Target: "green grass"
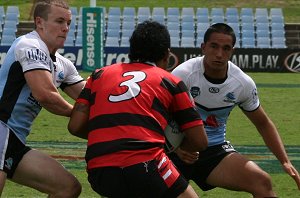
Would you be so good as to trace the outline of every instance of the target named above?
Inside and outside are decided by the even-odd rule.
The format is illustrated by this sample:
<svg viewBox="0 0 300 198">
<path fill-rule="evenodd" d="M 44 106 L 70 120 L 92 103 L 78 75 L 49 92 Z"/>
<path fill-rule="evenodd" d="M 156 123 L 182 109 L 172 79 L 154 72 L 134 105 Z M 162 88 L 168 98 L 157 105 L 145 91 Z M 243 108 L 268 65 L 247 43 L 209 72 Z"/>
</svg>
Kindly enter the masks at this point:
<svg viewBox="0 0 300 198">
<path fill-rule="evenodd" d="M 258 89 L 261 102 L 263 106 L 269 115 L 276 124 L 286 146 L 299 146 L 300 112 L 299 104 L 300 92 L 300 81 L 299 74 L 295 73 L 248 73 L 255 80 L 258 85 Z M 53 115 L 43 110 L 33 125 L 32 132 L 29 136 L 28 140 L 32 145 L 38 149 L 53 155 L 58 155 L 77 156 L 84 157 L 85 141 L 81 139 L 72 136 L 68 133 L 67 128 L 68 119 L 66 118 Z M 248 121 L 238 108 L 235 108 L 229 120 L 228 127 L 228 133 L 227 138 L 243 152 L 243 145 L 258 146 L 265 146 L 253 125 Z M 272 180 L 274 184 L 274 188 L 280 198 L 291 197 L 296 197 L 299 193 L 293 180 L 286 174 L 282 171 L 278 161 L 268 161 L 272 165 L 262 166 L 269 172 L 271 172 Z M 79 179 L 83 186 L 82 198 L 99 197 L 92 190 L 87 181 L 85 169 L 85 163 L 82 161 L 61 161 Z M 2 197 L 45 197 L 47 196 L 32 189 L 12 183 L 9 180 L 6 184 Z M 207 192 L 203 192 L 192 183 L 200 197 L 219 198 L 245 198 L 252 197 L 247 193 L 230 191 L 218 188 Z M 300 165 L 299 154 L 295 153 L 291 153 L 291 160 L 297 162 L 297 167 L 300 171 Z M 76 149 L 69 148 L 68 146 L 54 146 L 64 144 L 69 141 L 73 146 L 77 141 L 81 147 L 75 145 Z M 274 164 L 277 166 L 275 173 L 268 168 Z M 82 76 L 86 77 L 90 74 L 87 72 L 82 72 Z"/>
<path fill-rule="evenodd" d="M 299 23 L 300 19 L 300 14 L 299 16 L 300 8 L 300 1 L 296 0 L 259 0 L 251 0 L 253 1 L 245 0 L 235 0 L 237 1 L 230 0 L 226 0 L 218 1 L 214 0 L 210 1 L 204 0 L 184 0 L 186 1 L 178 0 L 155 0 L 146 2 L 142 0 L 97 0 L 97 6 L 110 7 L 114 6 L 121 7 L 129 6 L 136 7 L 141 7 L 145 6 L 154 7 L 160 6 L 161 7 L 198 7 L 206 7 L 210 8 L 215 7 L 220 7 L 224 8 L 229 7 L 238 7 L 236 8 L 249 7 L 255 8 L 264 7 L 268 8 L 275 7 L 279 7 L 283 8 L 286 23 Z M 33 0 L 17 0 L 11 1 L 3 0 L 0 4 L 4 6 L 11 5 L 19 5 L 21 14 L 21 20 L 26 20 L 30 19 L 30 12 L 32 5 Z M 74 0 L 69 0 L 69 5 L 78 7 L 83 6 L 90 6 L 89 0 L 80 0 L 82 1 Z"/>
</svg>

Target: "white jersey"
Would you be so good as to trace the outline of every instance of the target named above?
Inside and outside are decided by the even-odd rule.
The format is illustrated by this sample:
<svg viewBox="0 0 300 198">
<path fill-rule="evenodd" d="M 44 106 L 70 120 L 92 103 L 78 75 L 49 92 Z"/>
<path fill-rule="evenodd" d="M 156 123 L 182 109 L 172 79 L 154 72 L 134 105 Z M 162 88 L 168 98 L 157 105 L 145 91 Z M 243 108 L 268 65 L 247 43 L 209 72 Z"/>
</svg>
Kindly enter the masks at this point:
<svg viewBox="0 0 300 198">
<path fill-rule="evenodd" d="M 55 56 L 51 55 L 45 43 L 41 39 L 36 31 L 33 31 L 16 39 L 10 48 L 0 69 L 0 121 L 4 123 L 14 131 L 19 139 L 25 144 L 26 137 L 29 133 L 33 121 L 40 111 L 42 107 L 40 105 L 33 97 L 24 77 L 24 73 L 33 70 L 47 70 L 53 75 L 53 82 L 57 88 L 59 87 L 63 89 L 64 87 L 81 82 L 83 79 L 78 73 L 71 61 L 56 53 Z"/>
<path fill-rule="evenodd" d="M 259 102 L 256 85 L 253 80 L 238 67 L 229 61 L 228 64 L 227 78 L 222 84 L 214 84 L 206 79 L 204 75 L 204 70 L 203 57 L 196 57 L 185 62 L 175 68 L 172 73 L 173 74 L 181 78 L 188 88 L 195 101 L 198 111 L 203 119 L 210 146 L 211 146 L 225 142 L 226 130 L 226 123 L 231 110 L 237 105 L 245 111 L 255 111 L 259 106 Z"/>
</svg>

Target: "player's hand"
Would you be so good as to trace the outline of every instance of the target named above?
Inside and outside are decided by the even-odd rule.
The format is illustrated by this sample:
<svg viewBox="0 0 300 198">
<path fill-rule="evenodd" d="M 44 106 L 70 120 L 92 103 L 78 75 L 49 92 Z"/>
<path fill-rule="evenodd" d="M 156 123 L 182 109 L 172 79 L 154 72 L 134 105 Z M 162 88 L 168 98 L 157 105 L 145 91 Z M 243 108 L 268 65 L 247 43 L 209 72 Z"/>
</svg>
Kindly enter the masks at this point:
<svg viewBox="0 0 300 198">
<path fill-rule="evenodd" d="M 284 163 L 283 166 L 284 170 L 294 179 L 297 185 L 299 190 L 300 190 L 300 177 L 298 172 L 295 168 L 291 163 L 292 162 L 286 162 L 288 163 Z"/>
<path fill-rule="evenodd" d="M 192 164 L 199 159 L 199 152 L 190 152 L 182 150 L 179 146 L 175 151 L 175 152 L 181 160 L 188 164 Z"/>
</svg>

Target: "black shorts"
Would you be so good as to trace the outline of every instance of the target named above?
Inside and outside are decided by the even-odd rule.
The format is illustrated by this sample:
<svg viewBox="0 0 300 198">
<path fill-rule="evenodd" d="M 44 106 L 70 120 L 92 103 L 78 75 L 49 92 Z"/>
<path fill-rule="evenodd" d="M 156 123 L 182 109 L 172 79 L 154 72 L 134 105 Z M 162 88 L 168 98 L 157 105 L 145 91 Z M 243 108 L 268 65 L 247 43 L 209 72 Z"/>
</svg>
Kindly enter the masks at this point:
<svg viewBox="0 0 300 198">
<path fill-rule="evenodd" d="M 23 144 L 17 137 L 14 133 L 14 132 L 10 130 L 7 126 L 0 122 L 0 170 L 4 171 L 7 175 L 7 178 L 12 178 L 15 171 L 19 163 L 23 157 L 31 148 Z"/>
<path fill-rule="evenodd" d="M 163 162 L 166 166 L 160 166 L 160 161 L 156 160 L 145 162 L 122 168 L 116 167 L 105 167 L 93 169 L 88 171 L 88 179 L 90 183 L 93 190 L 102 196 L 113 198 L 132 198 L 136 197 L 143 198 L 171 198 L 178 197 L 181 193 L 185 191 L 188 186 L 188 182 L 179 173 L 171 161 L 170 161 L 166 155 L 167 160 Z M 173 180 L 171 184 L 167 181 L 166 177 L 170 174 L 179 175 L 169 179 Z M 171 171 L 166 171 L 169 169 Z"/>
<path fill-rule="evenodd" d="M 236 152 L 236 151 L 233 147 L 229 142 L 224 142 L 223 144 L 212 146 L 207 148 L 206 150 L 199 153 L 199 160 L 198 160 L 193 164 L 187 164 L 181 160 L 180 159 L 177 155 L 176 153 L 172 153 L 168 154 L 170 158 L 177 167 L 185 177 L 188 180 L 192 180 L 204 191 L 206 191 L 215 188 L 215 186 L 212 186 L 206 183 L 206 180 L 209 175 L 213 170 L 220 162 L 223 158 L 229 154 L 229 153 Z"/>
</svg>

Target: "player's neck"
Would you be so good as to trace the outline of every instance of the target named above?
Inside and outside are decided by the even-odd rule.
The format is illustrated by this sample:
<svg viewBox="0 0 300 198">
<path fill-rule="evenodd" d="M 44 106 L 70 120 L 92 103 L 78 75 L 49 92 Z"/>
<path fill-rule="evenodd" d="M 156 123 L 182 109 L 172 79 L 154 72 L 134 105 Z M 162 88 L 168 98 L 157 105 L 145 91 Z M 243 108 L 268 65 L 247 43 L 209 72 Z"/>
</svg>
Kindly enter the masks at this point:
<svg viewBox="0 0 300 198">
<path fill-rule="evenodd" d="M 222 84 L 227 78 L 227 68 L 228 70 L 227 66 L 226 69 L 215 69 L 215 70 L 210 68 L 210 69 L 206 67 L 205 70 L 204 75 L 207 80 L 212 83 L 217 84 Z"/>
<path fill-rule="evenodd" d="M 205 73 L 204 74 L 204 75 L 206 79 L 207 80 L 212 83 L 215 84 L 220 84 L 224 83 L 227 78 L 227 75 L 224 75 L 226 76 L 222 78 L 218 78 L 215 76 L 210 76 Z"/>
</svg>

